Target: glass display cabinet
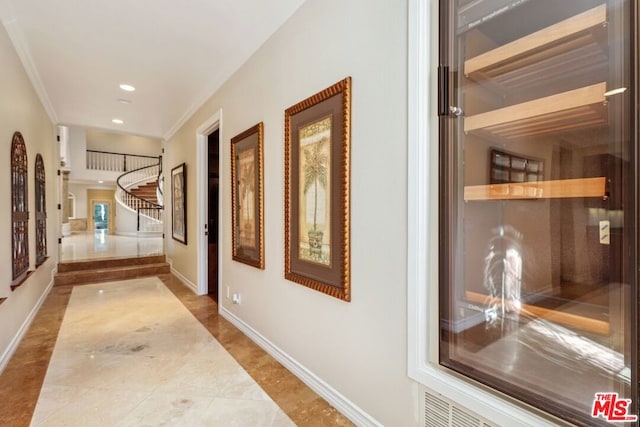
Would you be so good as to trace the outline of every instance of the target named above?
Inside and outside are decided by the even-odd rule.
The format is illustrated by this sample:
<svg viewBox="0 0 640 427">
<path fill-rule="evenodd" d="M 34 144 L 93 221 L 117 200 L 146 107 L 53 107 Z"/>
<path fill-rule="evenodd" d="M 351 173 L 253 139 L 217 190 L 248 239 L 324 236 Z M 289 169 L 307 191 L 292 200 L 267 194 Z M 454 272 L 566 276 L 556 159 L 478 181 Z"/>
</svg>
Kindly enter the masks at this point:
<svg viewBox="0 0 640 427">
<path fill-rule="evenodd" d="M 440 0 L 439 105 L 440 122 L 440 364 L 490 388 L 551 415 L 579 425 L 608 425 L 602 404 L 592 417 L 596 393 L 617 393 L 617 399 L 628 399 L 627 415 L 638 414 L 637 337 L 638 152 L 637 129 L 637 2 L 628 0 Z"/>
</svg>

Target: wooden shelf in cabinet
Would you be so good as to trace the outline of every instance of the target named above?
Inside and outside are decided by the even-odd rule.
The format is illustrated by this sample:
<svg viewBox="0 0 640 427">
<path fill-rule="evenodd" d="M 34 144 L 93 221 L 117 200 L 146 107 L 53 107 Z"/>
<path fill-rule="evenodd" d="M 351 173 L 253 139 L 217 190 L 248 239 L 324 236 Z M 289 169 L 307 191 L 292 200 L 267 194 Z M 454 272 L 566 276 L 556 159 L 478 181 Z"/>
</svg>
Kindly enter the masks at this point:
<svg viewBox="0 0 640 427">
<path fill-rule="evenodd" d="M 607 194 L 605 192 L 606 178 L 604 177 L 572 179 L 517 183 L 496 184 L 469 186 L 464 187 L 464 201 L 497 200 L 536 199 L 568 198 L 591 197 L 603 197 Z"/>
<path fill-rule="evenodd" d="M 610 325 L 608 321 L 604 319 L 599 319 L 580 314 L 564 311 L 551 309 L 530 304 L 521 304 L 520 310 L 521 314 L 536 318 L 541 318 L 553 322 L 575 328 L 592 332 L 603 335 L 608 335 L 610 330 Z M 467 300 L 477 303 L 485 304 L 491 300 L 491 296 L 469 291 L 465 291 Z M 502 301 L 493 301 L 499 304 Z"/>
<path fill-rule="evenodd" d="M 606 69 L 608 58 L 603 46 L 606 46 L 606 5 L 603 4 L 587 11 L 465 61 L 464 66 L 464 75 L 475 81 L 489 80 L 506 90 L 514 90 L 540 82 L 547 82 L 555 78 L 561 77 L 570 71 L 583 70 L 592 71 L 598 68 Z"/>
<path fill-rule="evenodd" d="M 605 82 L 526 102 L 471 116 L 464 118 L 464 131 L 497 136 L 508 139 L 539 135 L 555 132 L 559 132 L 588 127 L 606 125 L 608 121 L 605 93 L 607 88 Z"/>
</svg>

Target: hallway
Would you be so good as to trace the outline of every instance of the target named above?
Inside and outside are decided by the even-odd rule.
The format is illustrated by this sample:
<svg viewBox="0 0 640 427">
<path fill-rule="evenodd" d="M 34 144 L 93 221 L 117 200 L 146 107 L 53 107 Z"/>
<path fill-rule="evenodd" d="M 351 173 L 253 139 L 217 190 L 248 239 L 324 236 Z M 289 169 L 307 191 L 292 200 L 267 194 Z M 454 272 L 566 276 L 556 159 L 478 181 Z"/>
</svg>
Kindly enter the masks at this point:
<svg viewBox="0 0 640 427">
<path fill-rule="evenodd" d="M 195 295 L 172 274 L 155 277 L 89 285 L 53 287 L 11 360 L 0 376 L 0 394 L 3 398 L 3 426 L 139 426 L 143 425 L 200 426 L 348 426 L 350 422 L 260 348 L 218 314 L 217 304 L 209 297 Z M 80 235 L 64 239 L 62 249 L 66 260 L 128 256 L 142 256 L 162 250 L 162 240 L 137 239 L 111 235 Z"/>
<path fill-rule="evenodd" d="M 109 251 L 113 234 L 88 245 L 70 232 L 101 227 L 134 236 L 138 228 L 118 206 L 118 176 L 138 169 L 129 156 L 161 158 L 162 178 L 163 226 L 140 232 L 165 234 L 162 247 L 170 272 L 153 272 L 297 426 L 356 424 L 364 426 L 416 426 L 424 408 L 419 390 L 427 383 L 412 363 L 438 368 L 436 358 L 422 360 L 424 345 L 413 347 L 414 340 L 438 338 L 415 320 L 437 311 L 437 299 L 415 297 L 428 284 L 431 297 L 438 246 L 421 235 L 437 224 L 408 233 L 414 219 L 437 218 L 429 213 L 413 217 L 415 206 L 435 207 L 437 196 L 430 163 L 419 171 L 428 174 L 428 181 L 411 172 L 423 155 L 437 166 L 437 158 L 425 149 L 423 132 L 436 132 L 436 119 L 429 109 L 431 89 L 416 66 L 430 67 L 437 26 L 428 26 L 423 43 L 421 23 L 431 23 L 438 9 L 416 0 L 388 1 L 259 0 L 174 2 L 0 0 L 0 89 L 0 141 L 7 163 L 17 172 L 0 175 L 0 186 L 8 196 L 0 215 L 4 227 L 0 261 L 0 376 L 1 426 L 30 426 L 39 398 L 73 292 L 81 280 L 60 281 L 61 274 L 88 270 L 57 271 L 72 259 L 123 257 Z M 322 177 L 304 192 L 304 170 L 313 170 L 303 152 L 319 146 Z M 208 284 L 209 254 L 217 260 L 218 286 Z M 322 230 L 321 263 L 309 251 L 309 231 L 314 246 Z M 94 272 L 86 274 L 111 282 L 127 279 Z M 292 257 L 301 261 L 294 275 L 285 273 Z M 429 270 L 418 281 L 409 265 Z M 211 288 L 221 290 L 217 303 L 205 295 Z M 132 174 L 119 180 L 124 187 L 139 181 Z M 217 162 L 208 141 L 218 135 Z M 432 305 L 414 315 L 411 310 L 426 302 Z M 300 136 L 298 124 L 313 134 Z M 241 186 L 231 172 L 244 175 Z M 15 213 L 13 199 L 25 208 Z M 10 156 L 16 145 L 24 155 Z M 36 182 L 45 186 L 36 198 Z M 217 225 L 208 213 L 218 211 Z M 135 242 L 131 251 L 146 250 Z M 218 183 L 217 194 L 208 184 Z M 66 243 L 78 244 L 67 252 Z"/>
</svg>

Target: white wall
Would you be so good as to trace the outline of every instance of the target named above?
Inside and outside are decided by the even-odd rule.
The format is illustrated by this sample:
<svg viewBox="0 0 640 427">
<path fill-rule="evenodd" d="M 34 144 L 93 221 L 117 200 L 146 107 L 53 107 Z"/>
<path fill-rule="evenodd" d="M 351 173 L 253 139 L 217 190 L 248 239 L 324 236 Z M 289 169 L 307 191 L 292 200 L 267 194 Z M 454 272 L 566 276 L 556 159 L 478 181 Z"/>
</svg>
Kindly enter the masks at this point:
<svg viewBox="0 0 640 427">
<path fill-rule="evenodd" d="M 84 128 L 72 126 L 67 126 L 68 142 L 69 158 L 65 167 L 70 170 L 69 180 L 84 178 L 84 174 L 86 170 L 86 152 L 87 146 L 86 135 L 86 131 Z"/>
<path fill-rule="evenodd" d="M 152 156 L 160 156 L 162 148 L 162 140 L 155 138 L 109 132 L 98 130 L 88 129 L 86 133 L 86 148 L 91 150 Z"/>
<path fill-rule="evenodd" d="M 0 297 L 9 297 L 0 307 L 0 370 L 4 368 L 16 346 L 20 336 L 25 330 L 39 302 L 48 292 L 48 286 L 52 285 L 52 273 L 57 261 L 57 188 L 57 145 L 55 139 L 55 129 L 40 102 L 11 43 L 4 25 L 0 27 L 0 61 L 1 67 L 0 94 L 0 156 L 4 173 L 0 173 L 0 188 L 5 200 L 0 207 L 0 220 L 2 235 L 0 242 Z M 11 222 L 11 205 L 9 201 L 11 184 L 10 177 L 10 149 L 13 135 L 15 131 L 21 132 L 26 144 L 28 159 L 28 190 L 30 218 L 29 225 L 30 268 L 35 269 L 35 205 L 34 188 L 35 176 L 34 167 L 36 154 L 42 154 L 45 167 L 46 182 L 48 260 L 43 264 L 16 290 L 11 291 L 10 286 L 12 278 L 12 253 L 9 229 Z"/>
<path fill-rule="evenodd" d="M 221 181 L 221 203 L 223 211 L 222 285 L 242 294 L 242 305 L 232 305 L 221 291 L 221 305 L 380 423 L 390 426 L 409 426 L 418 424 L 414 414 L 414 383 L 407 378 L 406 246 L 407 82 L 407 2 L 403 0 L 308 0 L 217 93 L 212 96 L 166 144 L 166 170 L 184 161 L 187 165 L 188 199 L 188 246 L 167 238 L 167 253 L 177 271 L 193 284 L 197 282 L 196 234 L 205 227 L 197 222 L 196 129 L 215 113 L 222 109 L 221 160 L 221 177 L 229 176 L 230 138 L 261 121 L 265 123 L 265 271 L 231 261 L 231 204 L 228 178 Z M 346 303 L 284 279 L 284 194 L 284 109 L 346 77 L 352 76 L 351 251 L 352 302 Z"/>
<path fill-rule="evenodd" d="M 102 131 L 73 126 L 69 126 L 69 139 L 70 161 L 66 166 L 70 171 L 69 179 L 73 182 L 87 181 L 96 182 L 100 180 L 113 183 L 123 173 L 95 170 L 87 170 L 86 163 L 86 150 L 94 150 L 156 157 L 161 154 L 162 143 L 160 139 Z"/>
<path fill-rule="evenodd" d="M 74 183 L 69 183 L 69 192 L 73 193 L 76 197 L 76 218 L 88 218 L 88 213 L 87 190 L 91 189 L 106 190 L 115 190 L 116 186 L 107 184 L 101 185 L 96 184 Z"/>
<path fill-rule="evenodd" d="M 75 182 L 90 181 L 97 185 L 98 181 L 102 181 L 114 183 L 121 173 L 117 172 L 89 170 L 87 168 L 86 151 L 88 148 L 87 131 L 84 127 L 68 126 L 68 143 L 70 154 L 70 162 L 64 167 L 70 171 L 69 176 L 69 182 Z"/>
</svg>

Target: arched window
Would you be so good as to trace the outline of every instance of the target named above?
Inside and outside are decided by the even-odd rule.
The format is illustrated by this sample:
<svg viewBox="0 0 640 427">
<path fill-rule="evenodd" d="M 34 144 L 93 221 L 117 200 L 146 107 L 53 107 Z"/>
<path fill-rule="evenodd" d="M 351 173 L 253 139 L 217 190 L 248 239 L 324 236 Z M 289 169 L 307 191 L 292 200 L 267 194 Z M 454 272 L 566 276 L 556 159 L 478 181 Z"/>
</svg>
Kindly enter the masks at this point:
<svg viewBox="0 0 640 427">
<path fill-rule="evenodd" d="M 25 144 L 22 136 L 20 132 L 14 132 L 11 148 L 11 180 L 12 202 L 12 263 L 13 267 L 12 276 L 12 286 L 17 285 L 26 275 L 29 265 L 29 255 L 28 222 L 29 218 L 27 193 L 28 187 L 27 180 L 28 172 L 27 153 Z"/>
<path fill-rule="evenodd" d="M 46 217 L 47 219 L 46 210 L 45 174 L 44 163 L 41 155 L 37 153 L 35 164 L 35 193 L 36 201 L 35 205 L 36 213 L 36 266 L 40 265 L 46 260 L 47 256 Z"/>
</svg>

